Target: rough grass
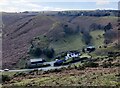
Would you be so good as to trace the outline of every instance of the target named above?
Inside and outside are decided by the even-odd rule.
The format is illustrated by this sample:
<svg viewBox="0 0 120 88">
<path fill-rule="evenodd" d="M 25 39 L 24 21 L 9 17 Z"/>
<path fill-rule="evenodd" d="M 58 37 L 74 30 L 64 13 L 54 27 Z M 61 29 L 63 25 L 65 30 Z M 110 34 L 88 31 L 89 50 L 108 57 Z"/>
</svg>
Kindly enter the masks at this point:
<svg viewBox="0 0 120 88">
<path fill-rule="evenodd" d="M 107 52 L 120 52 L 120 50 L 117 48 L 113 46 L 107 46 L 107 48 L 101 47 L 103 48 L 99 48 L 94 52 L 90 54 L 95 57 L 100 56 L 107 56 Z"/>
<path fill-rule="evenodd" d="M 96 30 L 91 32 L 90 33 L 92 37 L 92 42 L 95 47 L 102 46 L 104 45 L 104 35 L 103 37 L 104 31 L 100 30 Z M 100 34 L 101 37 L 99 37 Z"/>
<path fill-rule="evenodd" d="M 17 72 L 0 72 L 0 75 L 7 75 L 11 77 Z"/>
<path fill-rule="evenodd" d="M 22 78 L 14 78 L 11 82 L 11 83 L 3 85 L 6 86 L 10 86 L 15 87 L 13 86 L 18 86 L 23 87 L 32 85 L 30 86 L 87 86 L 85 85 L 90 86 L 115 86 L 119 84 L 118 80 L 117 82 L 117 78 L 116 76 L 117 72 L 116 71 L 114 72 L 115 68 L 114 70 L 108 69 L 97 68 L 91 69 L 93 68 L 89 69 L 89 68 L 85 70 L 72 70 L 66 71 L 66 70 L 59 73 L 52 73 L 51 75 L 51 73 L 44 75 L 36 76 L 33 78 L 29 78 L 29 77 L 21 79 Z"/>
<path fill-rule="evenodd" d="M 91 57 L 90 54 L 86 53 L 84 53 L 80 56 L 78 57 L 82 58 L 86 58 L 84 57 L 90 58 Z"/>
<path fill-rule="evenodd" d="M 101 18 L 104 18 L 112 20 L 116 20 L 117 22 L 118 18 L 119 17 L 111 16 L 106 16 Z"/>
<path fill-rule="evenodd" d="M 72 35 L 65 38 L 56 42 L 52 42 L 50 45 L 51 48 L 52 46 L 55 50 L 57 54 L 58 53 L 64 51 L 75 50 L 82 49 L 82 47 L 86 44 L 83 43 L 81 37 L 82 39 L 81 34 L 75 34 L 77 35 Z"/>
<path fill-rule="evenodd" d="M 27 61 L 25 58 L 21 58 L 17 64 L 16 65 L 17 68 L 23 69 L 27 66 L 25 66 Z"/>
<path fill-rule="evenodd" d="M 76 50 L 80 50 L 85 46 L 87 45 L 82 41 L 82 34 L 78 33 L 80 34 L 72 35 L 67 37 L 62 39 L 63 40 L 59 40 L 55 42 L 51 42 L 49 47 L 53 47 L 55 49 L 56 53 L 62 52 L 63 51 Z M 92 37 L 92 41 L 91 41 L 93 45 L 97 46 L 95 47 L 102 46 L 104 45 L 104 36 L 103 38 L 104 31 L 100 30 L 98 30 L 90 32 L 90 34 Z M 99 34 L 101 37 L 100 39 L 98 36 Z"/>
</svg>

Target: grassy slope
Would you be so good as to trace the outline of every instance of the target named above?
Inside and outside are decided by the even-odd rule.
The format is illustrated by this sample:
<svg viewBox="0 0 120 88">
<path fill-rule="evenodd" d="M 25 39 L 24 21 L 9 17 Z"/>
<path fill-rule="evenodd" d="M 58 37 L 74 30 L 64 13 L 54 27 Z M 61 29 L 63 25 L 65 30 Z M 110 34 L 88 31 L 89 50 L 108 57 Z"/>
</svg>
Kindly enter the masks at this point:
<svg viewBox="0 0 120 88">
<path fill-rule="evenodd" d="M 113 80 L 116 80 L 114 76 L 114 74 L 108 74 L 106 75 L 100 76 L 96 79 L 93 78 L 95 78 L 99 75 L 93 75 L 95 76 L 91 75 L 87 76 L 86 75 L 80 76 L 64 76 L 60 79 L 59 77 L 55 76 L 41 78 L 31 79 L 26 79 L 21 81 L 23 82 L 14 83 L 14 85 L 20 86 L 24 86 L 30 83 L 34 80 L 36 86 L 37 85 L 42 85 L 40 86 L 44 85 L 57 86 L 55 85 L 59 86 L 57 85 L 62 85 L 66 86 L 64 85 L 68 86 L 70 85 L 75 86 L 84 85 L 85 87 L 86 83 L 89 85 L 94 85 L 92 86 L 99 85 L 97 86 L 102 85 L 108 85 L 106 86 L 112 85 L 112 86 L 116 84 L 117 83 Z M 53 82 L 54 80 L 58 80 L 54 82 Z"/>
<path fill-rule="evenodd" d="M 101 69 L 101 73 L 96 73 L 96 71 L 93 73 L 88 73 L 92 71 L 91 69 L 89 72 L 85 72 L 89 74 L 83 74 L 81 71 L 81 74 L 76 74 L 74 73 L 78 71 L 73 71 L 73 73 L 71 75 L 67 73 L 67 76 L 66 74 L 62 75 L 62 73 L 56 73 L 56 75 L 52 74 L 49 76 L 42 75 L 44 76 L 42 77 L 37 77 L 30 79 L 28 78 L 24 79 L 19 80 L 21 81 L 16 81 L 10 84 L 10 85 L 14 86 L 15 85 L 19 86 L 23 85 L 21 86 L 26 86 L 26 85 L 34 83 L 34 85 L 48 85 L 48 84 L 53 86 L 56 85 L 69 85 L 67 86 L 74 85 L 72 86 L 77 85 L 98 85 L 96 86 L 105 85 L 110 86 L 115 85 L 117 84 L 116 80 L 117 78 L 115 76 L 115 72 L 111 73 L 111 72 L 108 73 L 104 72 L 106 73 L 102 72 L 107 70 L 104 69 L 103 71 Z M 65 42 L 61 40 L 56 42 L 52 42 L 49 46 L 55 48 L 56 52 L 64 51 L 69 50 L 79 49 L 83 46 L 86 45 L 82 42 L 81 35 L 80 34 L 76 35 L 71 35 L 71 36 L 64 39 L 65 40 L 68 42 Z M 92 35 L 93 39 L 92 41 L 95 46 L 97 47 L 101 45 L 103 45 L 104 38 L 103 37 L 99 39 L 95 39 L 99 36 L 97 35 L 102 35 L 103 33 L 103 31 L 98 30 L 96 31 L 92 31 L 90 34 Z M 109 48 L 104 49 L 106 48 L 97 49 L 95 53 L 98 53 L 99 54 L 103 52 L 104 53 L 106 51 L 116 51 L 116 49 L 112 47 L 107 47 Z M 10 73 L 11 75 L 14 73 Z M 21 65 L 23 64 L 21 63 L 20 63 Z M 112 17 L 111 19 L 113 19 Z"/>
<path fill-rule="evenodd" d="M 11 80 L 11 83 L 7 84 L 8 85 L 4 84 L 7 86 L 13 86 L 11 87 L 17 86 L 24 87 L 28 85 L 41 86 L 87 86 L 85 85 L 90 86 L 114 86 L 119 84 L 119 82 L 117 82 L 117 77 L 115 76 L 117 73 L 117 69 L 115 68 L 107 69 L 106 67 L 105 69 L 101 68 L 88 68 L 85 70 L 66 70 L 59 73 L 50 73 L 41 75 L 37 75 L 33 77 L 30 78 L 30 76 L 22 78 L 21 77 L 16 79 L 16 78 Z M 75 72 L 77 73 L 74 73 Z"/>
<path fill-rule="evenodd" d="M 82 35 L 80 34 L 76 34 L 78 35 L 72 35 L 66 38 L 63 38 L 63 39 L 56 42 L 52 42 L 50 45 L 50 47 L 53 47 L 57 53 L 64 51 L 73 50 L 83 49 L 81 48 L 84 46 L 86 46 L 82 40 Z M 92 35 L 92 44 L 96 46 L 96 47 L 104 45 L 104 35 L 103 37 L 104 31 L 100 30 L 96 30 L 91 32 L 90 33 L 91 37 Z M 115 17 L 100 17 L 102 18 L 98 18 L 102 20 L 103 19 L 115 20 L 117 18 Z M 93 21 L 94 19 L 93 23 L 95 20 L 95 23 L 99 19 L 94 18 Z M 80 17 L 82 21 L 83 20 L 85 19 L 86 21 L 85 17 Z M 98 37 L 98 35 L 101 35 L 101 38 Z M 64 42 L 65 39 L 66 42 Z"/>
<path fill-rule="evenodd" d="M 82 40 L 82 35 L 80 34 L 76 34 L 78 35 L 72 35 L 66 38 L 63 38 L 63 39 L 56 42 L 54 42 L 50 43 L 50 47 L 53 47 L 55 49 L 56 53 L 63 51 L 74 50 L 82 49 L 82 47 L 86 46 L 84 42 Z M 100 46 L 104 44 L 104 37 L 102 35 L 103 35 L 104 31 L 98 30 L 94 31 L 93 30 L 90 34 L 92 37 L 92 44 L 96 46 L 96 47 Z M 98 38 L 98 35 L 100 35 L 103 37 L 99 38 Z M 99 39 L 96 39 L 97 38 Z"/>
<path fill-rule="evenodd" d="M 94 46 L 95 44 L 95 47 L 102 46 L 103 46 L 104 42 L 104 35 L 103 37 L 104 31 L 100 30 L 96 30 L 94 31 L 93 31 L 90 33 L 92 37 L 92 42 Z M 98 36 L 99 34 L 101 37 L 100 39 Z"/>
<path fill-rule="evenodd" d="M 62 51 L 75 50 L 81 49 L 85 44 L 83 43 L 81 38 L 81 34 L 76 34 L 78 35 L 72 35 L 66 38 L 64 38 L 61 40 L 56 42 L 52 42 L 50 43 L 50 47 L 53 47 L 55 49 L 56 53 L 58 53 Z"/>
<path fill-rule="evenodd" d="M 76 34 L 78 35 L 72 35 L 66 38 L 63 38 L 61 41 L 61 39 L 56 42 L 52 42 L 50 45 L 50 47 L 53 47 L 57 53 L 64 51 L 73 50 L 83 49 L 82 48 L 83 46 L 87 46 L 83 43 L 82 39 L 82 35 L 80 34 Z M 108 17 L 101 17 L 97 19 L 98 18 L 84 17 L 78 17 L 80 20 L 80 22 L 75 19 L 76 21 L 77 22 L 81 24 L 87 22 L 88 24 L 91 19 L 93 21 L 91 22 L 95 22 L 99 23 L 104 22 L 105 19 L 106 23 L 111 21 L 116 22 L 117 18 L 117 17 L 110 16 Z M 100 30 L 98 30 L 90 32 L 90 36 L 91 35 L 93 39 L 92 40 L 92 44 L 96 46 L 96 47 L 101 46 L 105 45 L 104 44 L 104 38 L 103 33 L 104 35 L 104 31 Z M 103 36 L 100 38 L 97 36 L 99 35 Z M 85 20 L 85 22 L 82 21 Z M 86 24 L 87 25 L 89 26 L 90 25 Z M 66 42 L 64 42 L 65 39 Z M 85 25 L 81 25 L 84 26 L 85 26 Z M 86 19 L 87 18 L 89 19 Z"/>
</svg>

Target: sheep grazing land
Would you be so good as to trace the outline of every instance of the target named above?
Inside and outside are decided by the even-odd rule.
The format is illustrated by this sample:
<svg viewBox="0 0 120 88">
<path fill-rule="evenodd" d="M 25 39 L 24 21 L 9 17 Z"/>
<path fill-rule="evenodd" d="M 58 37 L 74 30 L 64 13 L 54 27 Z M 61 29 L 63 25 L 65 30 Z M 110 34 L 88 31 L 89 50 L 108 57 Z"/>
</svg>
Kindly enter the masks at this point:
<svg viewBox="0 0 120 88">
<path fill-rule="evenodd" d="M 2 59 L 3 63 L 2 64 L 2 72 L 0 73 L 2 86 L 4 88 L 15 88 L 20 87 L 24 88 L 29 87 L 34 87 L 36 88 L 41 86 L 48 87 L 50 86 L 54 88 L 56 86 L 77 86 L 75 87 L 84 86 L 100 86 L 104 87 L 105 86 L 109 88 L 109 86 L 120 87 L 120 44 L 118 41 L 120 37 L 119 33 L 118 16 L 117 18 L 118 10 L 107 10 L 81 11 L 57 11 L 39 12 L 33 13 L 35 12 L 28 12 L 12 13 L 2 12 L 2 17 L 4 25 L 3 30 L 2 39 L 3 43 L 2 54 L 3 58 Z"/>
</svg>

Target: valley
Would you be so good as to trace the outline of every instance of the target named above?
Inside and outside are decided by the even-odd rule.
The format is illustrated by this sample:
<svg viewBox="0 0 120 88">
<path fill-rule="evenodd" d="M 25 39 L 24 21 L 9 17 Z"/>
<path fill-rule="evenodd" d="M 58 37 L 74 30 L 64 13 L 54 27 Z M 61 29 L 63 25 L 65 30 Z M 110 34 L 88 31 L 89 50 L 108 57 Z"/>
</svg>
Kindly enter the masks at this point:
<svg viewBox="0 0 120 88">
<path fill-rule="evenodd" d="M 119 33 L 118 16 L 117 17 L 118 10 L 95 10 L 93 11 L 48 11 L 44 12 L 44 11 L 33 13 L 35 12 L 29 12 L 11 13 L 3 12 L 2 17 L 4 26 L 2 29 L 3 33 L 2 34 L 2 57 L 3 55 L 2 62 L 2 70 L 1 74 L 3 78 L 3 88 L 9 87 L 13 88 L 17 86 L 20 87 L 24 87 L 37 86 L 35 87 L 44 86 L 83 86 L 88 85 L 93 86 L 120 86 L 120 75 L 119 71 L 120 63 L 120 50 L 119 37 L 120 37 Z"/>
</svg>

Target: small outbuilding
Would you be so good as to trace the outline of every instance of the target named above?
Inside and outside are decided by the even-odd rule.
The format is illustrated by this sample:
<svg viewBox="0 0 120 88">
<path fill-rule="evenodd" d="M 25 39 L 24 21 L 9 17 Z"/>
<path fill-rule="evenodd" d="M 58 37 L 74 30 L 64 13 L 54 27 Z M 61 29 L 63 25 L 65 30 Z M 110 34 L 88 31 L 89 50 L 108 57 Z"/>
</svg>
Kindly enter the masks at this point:
<svg viewBox="0 0 120 88">
<path fill-rule="evenodd" d="M 28 68 L 37 67 L 43 64 L 45 61 L 43 58 L 40 58 L 36 59 L 30 59 L 26 62 L 28 63 L 26 64 Z"/>
<path fill-rule="evenodd" d="M 95 51 L 95 46 L 88 46 L 86 49 L 86 51 L 91 52 Z"/>
</svg>

